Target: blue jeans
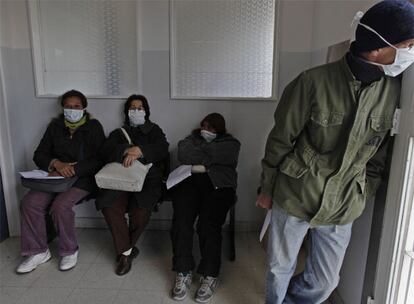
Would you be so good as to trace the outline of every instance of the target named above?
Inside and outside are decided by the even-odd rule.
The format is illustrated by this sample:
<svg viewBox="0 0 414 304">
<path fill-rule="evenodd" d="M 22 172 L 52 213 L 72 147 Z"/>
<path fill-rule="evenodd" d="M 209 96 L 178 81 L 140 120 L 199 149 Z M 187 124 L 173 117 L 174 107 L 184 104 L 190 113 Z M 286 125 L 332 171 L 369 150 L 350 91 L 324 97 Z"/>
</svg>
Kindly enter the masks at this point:
<svg viewBox="0 0 414 304">
<path fill-rule="evenodd" d="M 345 252 L 351 238 L 352 224 L 311 227 L 308 222 L 288 214 L 275 203 L 273 203 L 271 223 L 269 227 L 268 254 L 268 266 L 266 286 L 266 304 L 314 304 L 324 302 L 339 283 L 339 274 Z M 304 272 L 292 278 L 296 265 L 298 254 L 304 238 L 309 230 L 309 250 Z"/>
</svg>

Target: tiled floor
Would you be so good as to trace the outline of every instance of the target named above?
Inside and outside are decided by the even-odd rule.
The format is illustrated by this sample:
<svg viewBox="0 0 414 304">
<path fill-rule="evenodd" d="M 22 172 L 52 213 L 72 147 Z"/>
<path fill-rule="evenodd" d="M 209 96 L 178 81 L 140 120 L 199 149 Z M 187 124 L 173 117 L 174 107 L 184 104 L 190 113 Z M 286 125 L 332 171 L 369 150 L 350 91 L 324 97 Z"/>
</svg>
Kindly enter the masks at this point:
<svg viewBox="0 0 414 304">
<path fill-rule="evenodd" d="M 51 244 L 52 258 L 49 262 L 40 266 L 34 272 L 24 275 L 17 275 L 14 271 L 20 260 L 19 253 L 19 238 L 10 238 L 0 244 L 0 304 L 16 303 L 47 304 L 73 303 L 88 304 L 98 303 L 103 304 L 109 303 L 126 304 L 156 304 L 179 303 L 169 299 L 169 291 L 175 275 L 170 269 L 171 245 L 167 231 L 148 231 L 144 233 L 139 242 L 140 254 L 134 262 L 131 272 L 124 276 L 120 277 L 114 274 L 114 256 L 112 240 L 108 230 L 96 229 L 77 229 L 80 250 L 78 264 L 75 268 L 67 272 L 58 271 L 58 258 L 56 250 L 56 241 Z M 216 304 L 257 304 L 264 303 L 265 254 L 258 241 L 258 233 L 237 233 L 236 238 L 237 259 L 234 263 L 227 260 L 227 240 L 225 239 L 222 271 L 219 288 L 211 303 Z M 196 303 L 193 299 L 197 284 L 194 281 L 190 296 L 183 303 Z"/>
</svg>

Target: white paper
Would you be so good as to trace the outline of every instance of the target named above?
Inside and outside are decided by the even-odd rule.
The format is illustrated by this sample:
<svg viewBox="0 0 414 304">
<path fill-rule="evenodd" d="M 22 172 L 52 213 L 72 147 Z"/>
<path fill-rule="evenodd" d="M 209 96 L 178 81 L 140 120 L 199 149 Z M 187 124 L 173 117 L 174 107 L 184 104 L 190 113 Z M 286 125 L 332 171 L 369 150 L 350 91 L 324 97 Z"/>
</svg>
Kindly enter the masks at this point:
<svg viewBox="0 0 414 304">
<path fill-rule="evenodd" d="M 400 121 L 401 113 L 401 109 L 397 108 L 394 113 L 393 120 L 393 124 L 392 128 L 390 132 L 390 135 L 393 136 L 397 134 L 399 134 Z"/>
<path fill-rule="evenodd" d="M 31 170 L 33 171 L 29 171 L 19 172 L 20 175 L 25 178 L 38 179 L 62 179 L 65 177 L 61 176 L 49 176 L 49 173 L 45 171 L 41 170 Z"/>
<path fill-rule="evenodd" d="M 181 165 L 171 172 L 169 175 L 166 183 L 167 189 L 169 189 L 181 182 L 190 176 L 191 176 L 191 170 L 192 166 L 190 165 Z"/>
<path fill-rule="evenodd" d="M 269 226 L 271 219 L 272 209 L 269 209 L 267 212 L 263 225 L 261 230 L 259 239 L 260 241 L 261 242 Z"/>
</svg>

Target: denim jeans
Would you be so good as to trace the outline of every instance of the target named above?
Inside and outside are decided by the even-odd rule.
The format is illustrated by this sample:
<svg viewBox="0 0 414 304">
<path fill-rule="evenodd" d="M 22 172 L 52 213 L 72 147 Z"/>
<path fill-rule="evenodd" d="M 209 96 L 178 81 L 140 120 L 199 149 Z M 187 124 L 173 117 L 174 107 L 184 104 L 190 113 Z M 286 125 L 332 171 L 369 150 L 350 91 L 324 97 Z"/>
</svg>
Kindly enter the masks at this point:
<svg viewBox="0 0 414 304">
<path fill-rule="evenodd" d="M 266 304 L 315 304 L 324 302 L 339 283 L 339 274 L 345 253 L 351 237 L 352 223 L 344 225 L 333 225 L 313 227 L 306 221 L 288 214 L 275 203 L 273 203 L 271 223 L 269 227 L 268 256 L 268 266 L 266 286 Z M 292 278 L 296 266 L 298 253 L 305 237 L 309 231 L 309 249 L 304 272 Z"/>
</svg>

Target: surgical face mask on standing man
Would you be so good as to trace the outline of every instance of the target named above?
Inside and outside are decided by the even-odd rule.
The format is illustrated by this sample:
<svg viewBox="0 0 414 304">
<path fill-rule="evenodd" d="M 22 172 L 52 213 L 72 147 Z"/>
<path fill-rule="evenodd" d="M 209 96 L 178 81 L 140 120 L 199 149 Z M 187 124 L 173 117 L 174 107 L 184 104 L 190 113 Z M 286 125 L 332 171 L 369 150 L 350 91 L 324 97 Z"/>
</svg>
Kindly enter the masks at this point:
<svg viewBox="0 0 414 304">
<path fill-rule="evenodd" d="M 385 74 L 392 77 L 396 77 L 405 71 L 414 61 L 414 47 L 400 48 L 396 47 L 390 43 L 377 32 L 370 27 L 358 21 L 358 24 L 377 35 L 381 39 L 387 44 L 396 50 L 395 60 L 392 64 L 386 65 L 370 61 L 367 61 L 368 63 L 379 66 L 382 68 Z"/>
</svg>

